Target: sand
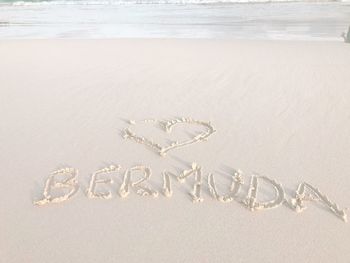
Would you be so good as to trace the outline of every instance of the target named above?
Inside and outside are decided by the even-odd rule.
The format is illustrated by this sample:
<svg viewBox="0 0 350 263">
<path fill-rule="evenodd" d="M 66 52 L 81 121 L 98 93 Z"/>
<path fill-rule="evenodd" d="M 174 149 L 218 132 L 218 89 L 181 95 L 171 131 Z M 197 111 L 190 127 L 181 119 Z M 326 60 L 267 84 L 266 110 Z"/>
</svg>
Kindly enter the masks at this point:
<svg viewBox="0 0 350 263">
<path fill-rule="evenodd" d="M 0 259 L 4 262 L 197 262 L 349 262 L 350 224 L 345 223 L 318 202 L 304 202 L 308 209 L 298 214 L 285 205 L 269 210 L 252 212 L 237 202 L 220 202 L 211 196 L 213 192 L 223 196 L 230 188 L 234 171 L 242 170 L 241 196 L 247 195 L 252 172 L 270 178 L 283 185 L 286 196 L 292 197 L 301 182 L 306 182 L 319 189 L 342 208 L 350 207 L 350 88 L 350 46 L 341 42 L 305 42 L 206 40 L 125 39 L 121 40 L 8 40 L 0 42 L 0 181 Z M 164 156 L 134 141 L 123 139 L 123 130 L 130 126 L 129 120 L 158 119 L 173 119 L 183 116 L 210 123 L 217 131 L 204 141 L 199 141 L 186 147 L 170 149 Z M 32 202 L 42 199 L 45 183 L 51 172 L 67 167 L 77 169 L 79 189 L 68 201 L 39 207 Z M 190 138 L 205 130 L 180 124 L 168 134 L 149 123 L 132 128 L 134 132 L 164 145 Z M 127 169 L 135 166 L 150 167 L 151 175 L 146 185 L 160 194 L 156 197 L 138 195 L 133 188 L 124 199 L 118 195 Z M 201 184 L 201 202 L 193 203 L 190 193 L 198 189 L 197 178 L 189 176 L 183 184 L 171 179 L 165 183 L 168 197 L 162 194 L 164 171 L 179 174 L 196 162 L 201 168 L 202 181 L 206 183 L 209 172 L 215 175 L 216 191 Z M 272 199 L 276 191 L 261 182 L 260 201 Z M 90 184 L 90 178 L 98 174 L 97 184 Z M 119 167 L 104 174 L 104 167 Z M 143 180 L 139 173 L 133 180 Z M 96 197 L 91 191 L 102 194 Z"/>
</svg>

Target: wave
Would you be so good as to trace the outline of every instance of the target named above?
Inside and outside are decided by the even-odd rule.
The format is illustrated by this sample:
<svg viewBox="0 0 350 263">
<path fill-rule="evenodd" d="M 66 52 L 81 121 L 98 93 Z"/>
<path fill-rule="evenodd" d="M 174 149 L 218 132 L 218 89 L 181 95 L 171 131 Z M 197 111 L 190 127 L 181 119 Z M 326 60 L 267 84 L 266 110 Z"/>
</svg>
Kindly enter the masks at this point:
<svg viewBox="0 0 350 263">
<path fill-rule="evenodd" d="M 213 4 L 246 3 L 274 3 L 297 2 L 350 2 L 350 0 L 54 0 L 50 1 L 44 0 L 43 1 L 39 0 L 24 1 L 12 0 L 0 0 L 0 4 L 19 6 L 52 5 L 127 5 L 150 4 Z"/>
</svg>

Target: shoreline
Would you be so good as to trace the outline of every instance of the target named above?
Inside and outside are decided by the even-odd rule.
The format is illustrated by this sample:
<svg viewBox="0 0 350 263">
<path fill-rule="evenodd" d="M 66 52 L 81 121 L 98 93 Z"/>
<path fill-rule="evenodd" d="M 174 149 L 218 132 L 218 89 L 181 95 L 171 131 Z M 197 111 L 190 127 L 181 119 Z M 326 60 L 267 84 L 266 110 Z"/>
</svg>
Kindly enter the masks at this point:
<svg viewBox="0 0 350 263">
<path fill-rule="evenodd" d="M 7 21 L 7 26 L 1 26 L 0 39 L 13 38 L 63 38 L 67 39 L 76 38 L 90 38 L 103 39 L 107 37 L 116 38 L 127 38 L 131 37 L 142 38 L 196 38 L 201 39 L 205 38 L 220 39 L 268 39 L 307 40 L 311 39 L 320 41 L 341 39 L 341 33 L 349 28 L 350 2 L 307 3 L 303 2 L 297 3 L 261 4 L 227 5 L 223 4 L 207 5 L 169 5 L 165 4 L 149 5 L 102 5 L 98 6 L 80 5 L 63 5 L 15 6 L 0 7 L 0 13 L 1 21 Z"/>
</svg>

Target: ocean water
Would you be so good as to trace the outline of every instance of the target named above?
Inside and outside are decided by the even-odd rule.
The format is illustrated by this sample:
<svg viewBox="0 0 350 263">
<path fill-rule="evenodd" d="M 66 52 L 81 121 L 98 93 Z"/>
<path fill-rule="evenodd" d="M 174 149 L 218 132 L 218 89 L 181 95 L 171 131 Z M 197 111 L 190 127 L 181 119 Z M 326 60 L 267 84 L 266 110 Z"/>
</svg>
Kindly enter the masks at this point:
<svg viewBox="0 0 350 263">
<path fill-rule="evenodd" d="M 43 1 L 14 1 L 0 0 L 0 39 L 35 38 L 158 38 L 176 38 L 263 39 L 298 40 L 319 40 L 342 41 L 341 34 L 348 29 L 350 22 L 350 2 L 345 1 L 339 2 L 301 2 L 278 0 L 269 1 L 263 0 L 65 0 Z"/>
</svg>

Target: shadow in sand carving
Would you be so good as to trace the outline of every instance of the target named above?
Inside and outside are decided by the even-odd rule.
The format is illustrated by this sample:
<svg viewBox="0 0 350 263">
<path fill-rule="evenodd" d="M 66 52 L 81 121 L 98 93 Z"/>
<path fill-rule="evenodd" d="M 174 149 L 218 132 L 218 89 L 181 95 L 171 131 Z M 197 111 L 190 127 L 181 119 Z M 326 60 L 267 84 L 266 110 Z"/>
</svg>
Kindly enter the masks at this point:
<svg viewBox="0 0 350 263">
<path fill-rule="evenodd" d="M 10 23 L 7 21 L 0 21 L 0 27 L 3 26 L 1 27 L 10 26 Z"/>
<path fill-rule="evenodd" d="M 341 36 L 343 37 L 345 43 L 350 43 L 350 25 L 346 34 L 344 31 Z"/>
</svg>

